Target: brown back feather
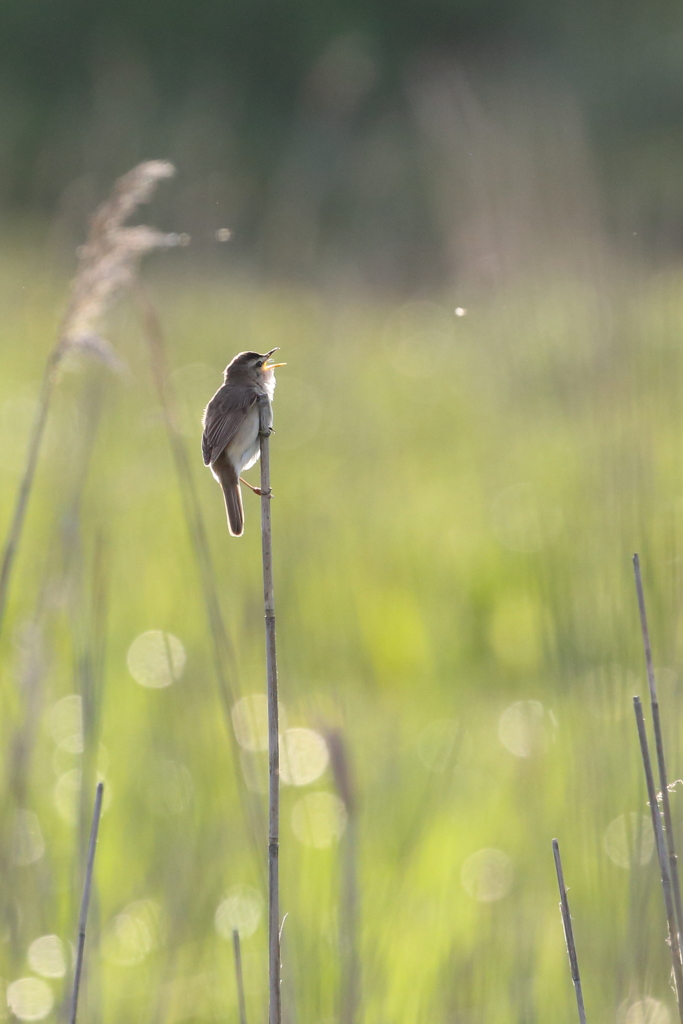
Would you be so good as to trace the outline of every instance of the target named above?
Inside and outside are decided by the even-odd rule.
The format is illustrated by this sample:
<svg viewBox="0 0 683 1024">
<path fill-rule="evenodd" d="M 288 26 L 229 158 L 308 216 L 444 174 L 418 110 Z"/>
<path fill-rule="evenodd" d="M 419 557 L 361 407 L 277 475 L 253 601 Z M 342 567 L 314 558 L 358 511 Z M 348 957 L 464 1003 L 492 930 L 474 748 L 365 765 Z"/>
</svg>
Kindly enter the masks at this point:
<svg viewBox="0 0 683 1024">
<path fill-rule="evenodd" d="M 205 465 L 213 465 L 237 434 L 248 413 L 258 400 L 258 394 L 254 390 L 241 386 L 232 386 L 227 382 L 216 393 L 209 403 L 204 414 L 204 428 L 202 440 L 202 452 Z"/>
</svg>

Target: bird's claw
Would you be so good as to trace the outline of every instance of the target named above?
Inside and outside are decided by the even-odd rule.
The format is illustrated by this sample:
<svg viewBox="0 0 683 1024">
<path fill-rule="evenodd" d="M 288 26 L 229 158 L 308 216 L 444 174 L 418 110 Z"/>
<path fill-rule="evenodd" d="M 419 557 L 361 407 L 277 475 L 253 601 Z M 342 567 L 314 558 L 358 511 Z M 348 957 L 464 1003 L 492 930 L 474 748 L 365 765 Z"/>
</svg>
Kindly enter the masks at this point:
<svg viewBox="0 0 683 1024">
<path fill-rule="evenodd" d="M 239 482 L 244 485 L 257 495 L 262 497 L 264 496 L 268 497 L 272 497 L 272 488 L 265 490 L 250 483 L 242 477 L 239 477 Z"/>
</svg>

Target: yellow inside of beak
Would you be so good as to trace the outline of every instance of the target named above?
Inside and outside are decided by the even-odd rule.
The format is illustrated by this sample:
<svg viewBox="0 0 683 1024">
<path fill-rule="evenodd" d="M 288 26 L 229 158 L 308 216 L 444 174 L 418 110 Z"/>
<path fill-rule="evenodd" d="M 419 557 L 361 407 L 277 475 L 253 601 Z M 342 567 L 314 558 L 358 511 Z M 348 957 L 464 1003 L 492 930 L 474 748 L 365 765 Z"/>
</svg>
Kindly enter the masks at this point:
<svg viewBox="0 0 683 1024">
<path fill-rule="evenodd" d="M 271 370 L 277 367 L 285 366 L 287 365 L 284 361 L 279 363 L 264 363 L 262 368 L 264 372 L 268 370 Z"/>
</svg>

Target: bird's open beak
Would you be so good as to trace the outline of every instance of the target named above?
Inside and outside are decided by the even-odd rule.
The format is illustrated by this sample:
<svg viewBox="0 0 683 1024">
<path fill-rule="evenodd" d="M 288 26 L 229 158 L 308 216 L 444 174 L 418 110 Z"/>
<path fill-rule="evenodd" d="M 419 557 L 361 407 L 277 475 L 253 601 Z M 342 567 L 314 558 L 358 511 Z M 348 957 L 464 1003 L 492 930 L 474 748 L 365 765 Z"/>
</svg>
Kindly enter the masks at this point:
<svg viewBox="0 0 683 1024">
<path fill-rule="evenodd" d="M 262 367 L 263 371 L 271 370 L 277 367 L 283 366 L 288 365 L 284 362 L 278 363 L 268 363 L 268 361 L 273 354 L 280 349 L 277 347 L 268 352 L 266 356 L 266 360 Z"/>
</svg>

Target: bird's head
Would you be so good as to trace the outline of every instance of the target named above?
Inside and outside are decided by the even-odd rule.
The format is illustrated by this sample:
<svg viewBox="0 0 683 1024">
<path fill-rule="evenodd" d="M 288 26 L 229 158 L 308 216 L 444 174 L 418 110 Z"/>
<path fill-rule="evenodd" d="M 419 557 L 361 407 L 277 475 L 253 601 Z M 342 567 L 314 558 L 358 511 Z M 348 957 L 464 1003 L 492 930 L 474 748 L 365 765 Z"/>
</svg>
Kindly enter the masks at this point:
<svg viewBox="0 0 683 1024">
<path fill-rule="evenodd" d="M 261 386 L 274 380 L 273 370 L 277 367 L 287 365 L 283 363 L 271 363 L 270 358 L 279 348 L 275 348 L 264 354 L 251 351 L 242 352 L 235 356 L 225 370 L 225 380 L 240 380 Z"/>
</svg>

